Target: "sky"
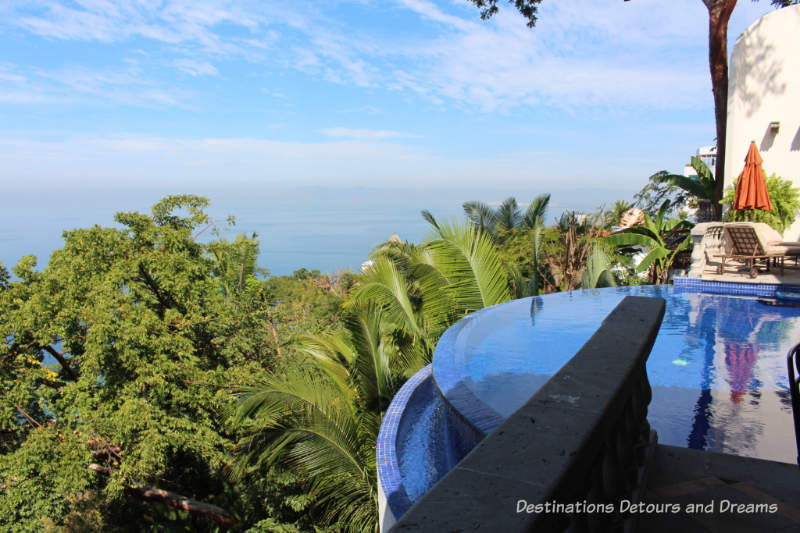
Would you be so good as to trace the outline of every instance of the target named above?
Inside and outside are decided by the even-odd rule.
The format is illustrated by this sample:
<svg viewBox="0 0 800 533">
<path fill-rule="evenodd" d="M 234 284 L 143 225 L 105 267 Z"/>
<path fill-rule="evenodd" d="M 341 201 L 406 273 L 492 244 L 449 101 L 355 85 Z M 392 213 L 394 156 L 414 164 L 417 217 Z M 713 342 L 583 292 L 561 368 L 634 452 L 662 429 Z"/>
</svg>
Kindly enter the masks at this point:
<svg viewBox="0 0 800 533">
<path fill-rule="evenodd" d="M 37 0 L 0 2 L 0 182 L 5 190 L 131 188 L 284 187 L 304 186 L 439 189 L 458 187 L 578 191 L 597 185 L 631 194 L 643 186 L 649 175 L 663 168 L 679 174 L 697 147 L 712 144 L 715 134 L 707 48 L 708 14 L 701 0 L 544 0 L 536 27 L 530 30 L 511 5 L 500 0 L 500 11 L 491 21 L 481 21 L 477 7 L 466 0 L 344 0 L 272 2 L 267 0 Z M 729 44 L 751 23 L 772 9 L 769 2 L 740 1 L 730 21 Z"/>
</svg>

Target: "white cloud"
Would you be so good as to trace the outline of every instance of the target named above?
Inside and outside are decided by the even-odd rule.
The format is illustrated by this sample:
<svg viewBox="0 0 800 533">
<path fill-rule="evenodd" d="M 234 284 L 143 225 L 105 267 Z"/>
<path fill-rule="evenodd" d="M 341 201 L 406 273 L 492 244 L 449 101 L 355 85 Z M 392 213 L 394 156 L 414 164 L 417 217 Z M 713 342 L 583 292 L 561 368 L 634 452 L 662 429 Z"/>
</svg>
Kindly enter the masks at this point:
<svg viewBox="0 0 800 533">
<path fill-rule="evenodd" d="M 190 97 L 190 93 L 184 89 L 170 88 L 163 83 L 142 76 L 140 63 L 135 60 L 124 61 L 124 66 L 113 69 L 98 70 L 78 65 L 69 65 L 50 71 L 35 67 L 7 64 L 0 65 L 0 102 L 24 103 L 73 104 L 88 104 L 95 105 L 99 102 L 111 102 L 128 106 L 147 107 L 160 106 L 187 107 L 185 103 Z M 202 65 L 198 65 L 197 69 L 202 69 Z"/>
<path fill-rule="evenodd" d="M 16 84 L 22 84 L 27 81 L 26 77 L 12 71 L 13 69 L 12 67 L 0 64 L 0 81 L 12 82 Z"/>
<path fill-rule="evenodd" d="M 324 129 L 320 131 L 324 135 L 335 138 L 346 138 L 358 140 L 378 140 L 402 138 L 419 138 L 420 136 L 414 134 L 390 130 L 353 129 L 355 128 L 336 127 Z"/>
<path fill-rule="evenodd" d="M 206 75 L 209 76 L 218 75 L 218 70 L 214 65 L 207 61 L 199 61 L 186 58 L 174 60 L 174 66 L 180 70 L 192 76 Z"/>
<path fill-rule="evenodd" d="M 476 24 L 456 16 L 450 15 L 444 12 L 435 4 L 427 0 L 399 0 L 399 3 L 414 12 L 422 18 L 431 20 L 461 31 L 469 31 L 473 30 Z"/>
<path fill-rule="evenodd" d="M 382 88 L 422 97 L 438 105 L 453 103 L 463 108 L 491 111 L 545 105 L 571 109 L 599 106 L 631 108 L 694 109 L 711 107 L 707 54 L 707 11 L 699 0 L 640 0 L 624 3 L 619 0 L 591 0 L 547 1 L 542 4 L 536 29 L 529 29 L 512 5 L 503 5 L 492 21 L 480 21 L 477 8 L 464 0 L 398 0 L 379 4 L 354 0 L 333 3 L 200 0 L 188 3 L 183 0 L 85 0 L 69 5 L 49 0 L 9 7 L 3 25 L 16 25 L 44 38 L 118 43 L 143 38 L 164 48 L 158 55 L 175 55 L 174 66 L 194 76 L 216 74 L 220 61 L 244 60 L 261 65 L 297 70 L 333 83 L 364 88 Z M 392 16 L 414 17 L 427 23 L 422 34 L 406 37 L 381 38 L 380 27 L 339 16 L 354 1 L 363 9 L 374 9 L 390 22 Z M 741 0 L 731 21 L 731 41 L 749 23 L 771 7 L 766 0 L 756 4 Z M 154 78 L 156 74 L 146 71 L 136 76 Z"/>
</svg>

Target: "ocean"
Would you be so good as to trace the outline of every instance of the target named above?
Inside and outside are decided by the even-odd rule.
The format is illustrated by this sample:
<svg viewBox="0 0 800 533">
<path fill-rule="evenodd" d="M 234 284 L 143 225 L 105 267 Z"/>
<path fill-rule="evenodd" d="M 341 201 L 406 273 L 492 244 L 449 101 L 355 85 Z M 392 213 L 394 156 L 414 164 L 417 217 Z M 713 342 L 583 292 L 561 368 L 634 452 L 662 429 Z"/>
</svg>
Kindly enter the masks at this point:
<svg viewBox="0 0 800 533">
<path fill-rule="evenodd" d="M 50 252 L 63 246 L 62 231 L 96 225 L 116 227 L 112 217 L 119 211 L 150 212 L 150 207 L 167 194 L 193 193 L 210 198 L 211 204 L 207 211 L 214 220 L 222 221 L 231 214 L 237 219 L 233 229 L 219 223 L 222 236 L 232 240 L 238 233 L 257 234 L 260 241 L 259 265 L 274 275 L 288 275 L 301 268 L 331 272 L 350 269 L 357 271 L 373 249 L 395 233 L 403 240 L 419 243 L 431 235 L 431 228 L 419 213 L 424 209 L 430 210 L 439 221 L 463 220 L 462 202 L 476 200 L 497 204 L 508 196 L 515 196 L 518 202 L 527 203 L 542 192 L 552 192 L 552 198 L 547 217 L 549 224 L 564 211 L 592 212 L 602 205 L 609 206 L 617 199 L 630 200 L 634 191 L 595 189 L 538 191 L 523 189 L 435 189 L 303 187 L 234 185 L 222 189 L 165 186 L 159 189 L 109 188 L 28 190 L 8 190 L 0 215 L 0 260 L 10 270 L 25 254 L 37 255 L 39 269 L 45 268 Z M 205 240 L 213 238 L 209 230 L 200 237 Z"/>
</svg>

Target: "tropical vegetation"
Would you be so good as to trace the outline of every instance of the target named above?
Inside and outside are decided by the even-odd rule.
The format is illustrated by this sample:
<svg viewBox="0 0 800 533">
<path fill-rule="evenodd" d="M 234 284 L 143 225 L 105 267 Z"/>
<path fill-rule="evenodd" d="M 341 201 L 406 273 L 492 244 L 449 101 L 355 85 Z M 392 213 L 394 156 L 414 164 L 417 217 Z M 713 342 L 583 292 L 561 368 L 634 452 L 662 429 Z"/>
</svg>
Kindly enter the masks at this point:
<svg viewBox="0 0 800 533">
<path fill-rule="evenodd" d="M 650 271 L 652 282 L 664 282 L 675 252 L 664 235 L 686 223 L 648 216 L 646 228 L 609 236 L 609 215 L 564 213 L 551 224 L 545 222 L 550 195 L 537 196 L 525 210 L 511 197 L 495 208 L 479 202 L 464 203 L 466 222 L 444 224 L 425 211 L 433 235 L 421 244 L 390 240 L 374 250 L 371 265 L 360 273 L 325 274 L 300 268 L 291 276 L 271 276 L 257 265 L 258 237 L 254 234 L 224 240 L 205 212 L 207 199 L 185 194 L 162 199 L 149 214 L 118 213 L 119 228 L 96 227 L 65 232 L 63 245 L 40 271 L 33 256 L 25 257 L 10 273 L 0 265 L 0 324 L 5 343 L 0 344 L 0 383 L 4 394 L 0 439 L 0 527 L 13 531 L 167 530 L 312 531 L 374 531 L 378 525 L 375 444 L 380 421 L 392 397 L 405 380 L 429 361 L 444 329 L 470 312 L 513 299 L 542 293 L 637 282 L 628 248 L 641 245 L 652 249 L 638 269 Z"/>
<path fill-rule="evenodd" d="M 671 267 L 679 253 L 687 249 L 691 242 L 689 231 L 692 224 L 684 220 L 678 219 L 667 219 L 665 215 L 669 208 L 669 200 L 665 200 L 654 219 L 645 213 L 645 224 L 641 226 L 634 226 L 608 236 L 604 240 L 607 244 L 615 247 L 619 250 L 633 252 L 637 247 L 645 254 L 636 267 L 638 272 L 647 272 L 650 284 L 659 284 L 668 282 Z"/>
<path fill-rule="evenodd" d="M 770 211 L 757 209 L 751 210 L 734 210 L 733 206 L 738 178 L 734 182 L 726 191 L 721 203 L 729 208 L 725 211 L 724 221 L 746 221 L 763 222 L 768 224 L 782 234 L 796 220 L 796 213 L 800 206 L 800 191 L 794 187 L 791 181 L 781 178 L 774 173 L 766 178 L 767 189 L 772 207 Z"/>
</svg>

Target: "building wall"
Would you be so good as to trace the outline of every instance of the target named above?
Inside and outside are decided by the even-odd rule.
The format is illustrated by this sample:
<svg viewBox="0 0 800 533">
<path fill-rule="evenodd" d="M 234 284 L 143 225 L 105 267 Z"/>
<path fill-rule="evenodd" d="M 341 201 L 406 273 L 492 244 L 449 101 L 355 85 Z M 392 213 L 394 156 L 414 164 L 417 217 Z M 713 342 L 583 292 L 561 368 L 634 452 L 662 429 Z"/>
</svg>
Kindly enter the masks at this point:
<svg viewBox="0 0 800 533">
<path fill-rule="evenodd" d="M 736 40 L 731 57 L 729 79 L 727 135 L 725 170 L 725 186 L 729 187 L 742 171 L 747 150 L 751 141 L 755 141 L 764 160 L 763 167 L 767 176 L 773 173 L 792 181 L 800 189 L 800 52 L 800 4 L 770 12 L 754 23 Z M 796 221 L 784 234 L 785 240 L 798 240 L 800 236 L 800 219 Z M 769 126 L 771 122 L 780 122 L 779 130 L 775 133 Z"/>
</svg>

